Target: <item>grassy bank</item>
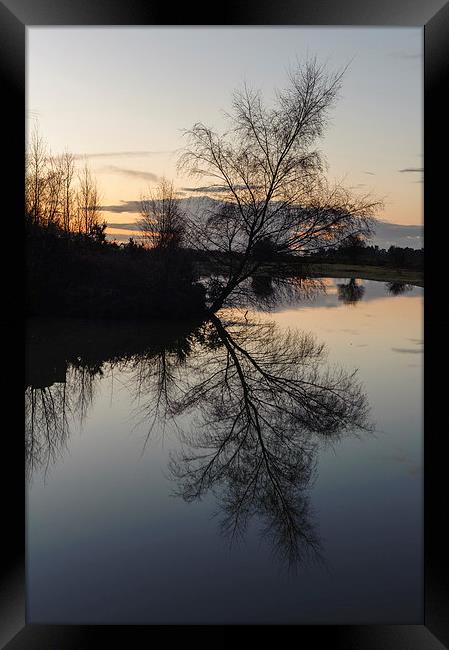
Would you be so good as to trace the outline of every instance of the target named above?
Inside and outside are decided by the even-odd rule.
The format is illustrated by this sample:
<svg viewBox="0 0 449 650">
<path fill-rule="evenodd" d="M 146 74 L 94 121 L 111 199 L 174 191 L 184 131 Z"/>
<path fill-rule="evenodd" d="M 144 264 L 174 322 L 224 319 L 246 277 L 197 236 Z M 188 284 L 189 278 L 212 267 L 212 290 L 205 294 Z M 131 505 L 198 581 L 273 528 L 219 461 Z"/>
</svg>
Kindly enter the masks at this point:
<svg viewBox="0 0 449 650">
<path fill-rule="evenodd" d="M 387 282 L 401 282 L 417 286 L 424 287 L 424 273 L 421 265 L 417 267 L 404 266 L 392 263 L 377 264 L 373 263 L 362 263 L 356 264 L 345 261 L 311 261 L 290 256 L 279 256 L 275 260 L 262 263 L 258 270 L 259 273 L 276 276 L 277 275 L 313 277 L 354 278 Z M 230 259 L 222 255 L 216 255 L 214 259 L 204 260 L 200 258 L 195 260 L 198 274 L 203 275 L 226 273 L 230 263 Z M 240 257 L 236 255 L 234 260 L 237 265 Z"/>
<path fill-rule="evenodd" d="M 361 265 L 330 263 L 326 264 L 318 263 L 312 263 L 307 266 L 307 273 L 315 277 L 349 278 L 354 277 L 361 279 L 382 281 L 387 282 L 402 282 L 420 287 L 424 287 L 424 271 L 416 270 L 365 265 Z"/>
</svg>

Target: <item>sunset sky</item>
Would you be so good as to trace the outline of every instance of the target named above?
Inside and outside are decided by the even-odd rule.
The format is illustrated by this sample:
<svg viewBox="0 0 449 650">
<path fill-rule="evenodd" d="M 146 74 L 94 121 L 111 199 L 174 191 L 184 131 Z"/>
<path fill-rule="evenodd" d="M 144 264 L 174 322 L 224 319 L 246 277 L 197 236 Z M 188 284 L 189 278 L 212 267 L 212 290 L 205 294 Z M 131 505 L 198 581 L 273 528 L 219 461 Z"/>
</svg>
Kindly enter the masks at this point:
<svg viewBox="0 0 449 650">
<path fill-rule="evenodd" d="M 162 174 L 173 179 L 177 188 L 185 193 L 200 182 L 176 175 L 176 161 L 185 141 L 181 132 L 200 120 L 220 131 L 224 126 L 223 111 L 230 109 L 233 91 L 245 82 L 263 91 L 269 102 L 273 96 L 273 89 L 284 87 L 289 66 L 315 55 L 333 71 L 349 63 L 339 101 L 332 113 L 331 123 L 319 147 L 327 156 L 330 178 L 345 178 L 345 184 L 363 193 L 369 191 L 385 200 L 385 210 L 378 215 L 384 221 L 400 224 L 419 225 L 423 223 L 423 28 L 401 28 L 191 27 L 46 28 L 30 26 L 27 30 L 27 129 L 38 121 L 40 130 L 55 154 L 66 149 L 78 155 L 87 154 L 98 181 L 107 221 L 115 224 L 132 222 L 139 215 L 126 210 L 126 202 L 137 200 Z"/>
</svg>

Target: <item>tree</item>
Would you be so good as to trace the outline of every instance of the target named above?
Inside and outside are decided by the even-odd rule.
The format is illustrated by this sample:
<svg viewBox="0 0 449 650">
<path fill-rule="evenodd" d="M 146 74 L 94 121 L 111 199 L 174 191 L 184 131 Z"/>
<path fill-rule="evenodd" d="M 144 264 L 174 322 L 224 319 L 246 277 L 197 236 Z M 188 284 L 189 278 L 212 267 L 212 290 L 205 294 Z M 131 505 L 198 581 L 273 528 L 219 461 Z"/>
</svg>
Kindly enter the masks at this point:
<svg viewBox="0 0 449 650">
<path fill-rule="evenodd" d="M 329 111 L 334 104 L 341 86 L 344 71 L 331 74 L 313 58 L 290 73 L 288 88 L 277 93 L 273 106 L 263 103 L 261 93 L 245 87 L 234 94 L 232 114 L 228 115 L 229 129 L 221 135 L 199 122 L 186 132 L 188 143 L 179 161 L 180 170 L 215 183 L 205 188 L 206 194 L 224 197 L 221 201 L 210 201 L 207 210 L 199 216 L 192 214 L 190 218 L 190 243 L 197 248 L 224 252 L 228 260 L 220 298 L 210 306 L 213 311 L 219 308 L 238 284 L 251 275 L 263 262 L 254 253 L 260 241 L 271 241 L 278 252 L 313 251 L 320 247 L 335 248 L 352 234 L 365 238 L 372 233 L 373 217 L 380 203 L 368 196 L 355 196 L 339 183 L 331 183 L 325 178 L 325 158 L 316 148 L 317 141 L 324 133 Z"/>
<path fill-rule="evenodd" d="M 81 169 L 77 171 L 75 167 L 75 156 L 67 151 L 60 155 L 53 155 L 44 138 L 40 134 L 36 124 L 31 132 L 26 159 L 25 212 L 30 222 L 41 227 L 56 227 L 59 231 L 84 233 L 98 240 L 103 226 L 100 222 L 101 211 L 99 206 L 100 198 L 96 180 L 93 176 L 86 161 Z M 73 182 L 77 180 L 77 187 Z"/>
<path fill-rule="evenodd" d="M 180 202 L 174 189 L 173 183 L 163 177 L 154 190 L 150 191 L 148 195 L 142 197 L 140 208 L 141 218 L 138 224 L 146 240 L 152 248 L 166 251 L 178 249 L 182 244 L 185 232 L 185 219 L 180 207 Z"/>
<path fill-rule="evenodd" d="M 63 229 L 67 234 L 72 228 L 72 221 L 74 217 L 74 191 L 72 186 L 75 170 L 75 160 L 73 155 L 66 150 L 61 157 L 60 162 L 63 172 L 63 197 L 62 201 L 63 205 Z"/>
<path fill-rule="evenodd" d="M 47 164 L 47 170 L 45 182 L 45 196 L 44 219 L 45 225 L 54 224 L 58 226 L 63 226 L 62 204 L 63 186 L 64 172 L 61 159 L 57 157 L 49 156 Z"/>
<path fill-rule="evenodd" d="M 46 180 L 46 165 L 48 154 L 48 149 L 46 144 L 39 132 L 39 128 L 35 125 L 31 134 L 30 141 L 26 158 L 26 200 L 25 202 L 26 212 L 31 221 L 36 224 L 41 222 L 43 214 L 44 195 Z"/>
<path fill-rule="evenodd" d="M 78 182 L 79 188 L 77 194 L 77 228 L 79 233 L 84 233 L 88 235 L 94 232 L 99 223 L 101 211 L 99 207 L 100 199 L 96 181 L 91 172 L 86 160 L 78 175 Z"/>
</svg>

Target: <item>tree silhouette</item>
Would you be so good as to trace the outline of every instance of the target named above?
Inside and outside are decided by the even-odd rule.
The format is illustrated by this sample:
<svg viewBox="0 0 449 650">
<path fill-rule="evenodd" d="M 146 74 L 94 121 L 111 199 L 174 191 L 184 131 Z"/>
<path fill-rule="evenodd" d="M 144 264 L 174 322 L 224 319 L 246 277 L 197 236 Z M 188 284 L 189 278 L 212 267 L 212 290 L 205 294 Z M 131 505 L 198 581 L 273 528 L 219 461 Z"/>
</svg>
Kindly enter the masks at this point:
<svg viewBox="0 0 449 650">
<path fill-rule="evenodd" d="M 309 520 L 307 489 L 313 476 L 315 453 L 320 440 L 336 440 L 345 432 L 371 429 L 366 398 L 354 375 L 325 365 L 325 348 L 309 334 L 289 331 L 281 332 L 274 324 L 241 319 L 223 324 L 215 315 L 205 327 L 203 353 L 197 350 L 190 360 L 190 372 L 183 372 L 185 384 L 178 399 L 170 398 L 172 414 L 190 413 L 193 420 L 192 429 L 183 435 L 184 447 L 182 453 L 172 454 L 171 471 L 178 484 L 178 492 L 187 502 L 202 498 L 209 489 L 215 494 L 222 513 L 222 530 L 232 538 L 243 533 L 253 517 L 264 523 L 262 532 L 270 538 L 273 546 L 292 567 L 310 554 L 316 558 L 320 555 L 318 539 Z"/>
<path fill-rule="evenodd" d="M 138 224 L 143 234 L 144 238 L 152 248 L 165 252 L 177 250 L 182 244 L 185 234 L 185 219 L 180 206 L 180 201 L 176 194 L 173 183 L 162 177 L 155 189 L 141 199 L 140 208 L 141 218 Z"/>
<path fill-rule="evenodd" d="M 217 311 L 241 282 L 253 275 L 262 263 L 260 250 L 269 243 L 271 250 L 277 253 L 302 252 L 336 247 L 352 236 L 364 238 L 372 234 L 373 216 L 381 203 L 368 196 L 355 196 L 340 184 L 329 182 L 324 173 L 325 161 L 315 145 L 324 132 L 330 108 L 334 105 L 342 83 L 343 73 L 330 74 L 313 59 L 297 67 L 290 75 L 288 88 L 278 92 L 274 103 L 270 108 L 263 102 L 261 93 L 247 88 L 234 94 L 232 113 L 228 115 L 229 128 L 222 136 L 202 123 L 197 123 L 187 132 L 188 144 L 179 161 L 180 169 L 202 179 L 209 179 L 213 184 L 202 189 L 211 196 L 221 195 L 222 201 L 207 203 L 204 210 L 189 216 L 189 245 L 197 249 L 222 254 L 222 291 L 211 299 L 211 312 Z"/>
</svg>

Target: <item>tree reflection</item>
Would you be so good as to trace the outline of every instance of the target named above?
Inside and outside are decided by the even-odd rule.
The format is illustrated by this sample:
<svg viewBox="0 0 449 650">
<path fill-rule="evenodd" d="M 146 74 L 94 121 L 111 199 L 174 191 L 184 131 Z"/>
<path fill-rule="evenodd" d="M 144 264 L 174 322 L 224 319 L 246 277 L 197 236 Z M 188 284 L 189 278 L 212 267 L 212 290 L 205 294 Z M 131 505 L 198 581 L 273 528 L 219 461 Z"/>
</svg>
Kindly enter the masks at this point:
<svg viewBox="0 0 449 650">
<path fill-rule="evenodd" d="M 67 408 L 65 384 L 58 384 L 52 387 L 36 388 L 32 386 L 27 387 L 25 391 L 25 444 L 26 466 L 28 477 L 37 469 L 42 467 L 47 469 L 50 463 L 55 461 L 68 438 L 68 429 Z"/>
<path fill-rule="evenodd" d="M 370 429 L 367 419 L 368 407 L 365 395 L 354 375 L 325 365 L 325 348 L 309 334 L 289 331 L 283 333 L 272 323 L 251 321 L 238 319 L 224 324 L 216 317 L 212 317 L 203 334 L 206 345 L 193 358 L 189 373 L 184 376 L 185 384 L 176 405 L 177 414 L 188 411 L 192 414 L 193 427 L 183 435 L 184 448 L 181 453 L 173 454 L 170 466 L 173 477 L 178 481 L 178 492 L 187 501 L 199 500 L 209 489 L 213 492 L 222 510 L 221 529 L 233 538 L 246 530 L 251 519 L 256 518 L 263 526 L 262 532 L 270 538 L 274 548 L 293 566 L 307 555 L 319 556 L 319 541 L 310 521 L 307 493 L 314 471 L 317 445 L 320 439 L 336 439 L 345 432 Z M 208 340 L 214 352 L 209 354 Z"/>
<path fill-rule="evenodd" d="M 27 339 L 27 362 L 25 388 L 25 446 L 27 474 L 30 479 L 34 471 L 45 471 L 62 455 L 70 435 L 70 425 L 74 422 L 83 423 L 92 404 L 101 378 L 117 369 L 122 370 L 130 366 L 139 370 L 142 380 L 152 372 L 158 380 L 168 383 L 168 360 L 173 354 L 178 365 L 189 352 L 189 338 L 179 326 L 175 328 L 169 325 L 149 327 L 148 323 L 134 324 L 114 324 L 79 321 L 46 321 L 42 323 L 38 321 L 29 331 Z M 139 374 L 134 377 L 134 393 L 139 387 Z M 159 413 L 159 421 L 167 414 L 165 408 L 163 413 Z"/>
<path fill-rule="evenodd" d="M 392 282 L 386 282 L 386 288 L 389 293 L 394 296 L 401 295 L 414 289 L 412 284 L 408 284 L 404 282 L 398 281 Z"/>
<path fill-rule="evenodd" d="M 192 336 L 186 336 L 177 339 L 171 344 L 158 351 L 147 354 L 135 355 L 131 361 L 131 389 L 134 395 L 135 402 L 140 405 L 137 411 L 137 423 L 145 423 L 147 430 L 144 446 L 144 450 L 152 432 L 157 428 L 160 433 L 164 432 L 169 422 L 175 423 L 173 415 L 175 410 L 173 394 L 177 391 L 179 382 L 179 375 L 188 370 L 186 366 L 187 359 L 192 352 Z"/>
<path fill-rule="evenodd" d="M 46 473 L 50 465 L 60 457 L 68 441 L 70 433 L 69 421 L 75 417 L 80 423 L 85 419 L 88 410 L 94 399 L 95 389 L 102 372 L 101 367 L 93 369 L 78 364 L 67 366 L 63 381 L 46 386 L 27 385 L 25 391 L 25 450 L 27 475 L 30 479 L 34 471 L 42 469 Z"/>
<path fill-rule="evenodd" d="M 112 347 L 71 357 L 66 366 L 65 381 L 38 388 L 36 381 L 26 389 L 27 411 L 27 457 L 29 470 L 52 463 L 62 451 L 69 435 L 69 418 L 83 419 L 94 397 L 97 383 L 102 375 L 118 366 L 124 371 L 149 435 L 155 429 L 162 432 L 169 421 L 175 423 L 181 440 L 181 450 L 171 454 L 169 469 L 176 486 L 175 492 L 187 501 L 201 500 L 210 490 L 219 506 L 221 531 L 232 540 L 244 534 L 251 524 L 261 527 L 261 533 L 269 538 L 272 546 L 293 567 L 307 557 L 320 558 L 320 542 L 312 521 L 307 493 L 315 474 L 316 453 L 321 441 L 334 441 L 344 434 L 370 430 L 367 399 L 354 373 L 327 364 L 325 347 L 309 333 L 280 329 L 275 323 L 257 319 L 247 311 L 228 310 L 193 329 L 143 345 L 133 342 L 111 353 Z"/>
<path fill-rule="evenodd" d="M 357 284 L 357 280 L 355 278 L 351 278 L 349 282 L 345 284 L 337 284 L 338 296 L 338 300 L 342 301 L 345 305 L 354 305 L 362 299 L 364 295 L 365 291 L 365 286 Z"/>
<path fill-rule="evenodd" d="M 280 306 L 293 305 L 306 301 L 310 301 L 326 291 L 325 282 L 320 278 L 315 278 L 304 276 L 291 276 L 282 273 L 280 269 L 275 269 L 273 273 L 265 272 L 256 274 L 239 286 L 227 300 L 227 306 L 231 308 L 240 308 L 244 307 L 257 309 L 270 310 Z"/>
</svg>

